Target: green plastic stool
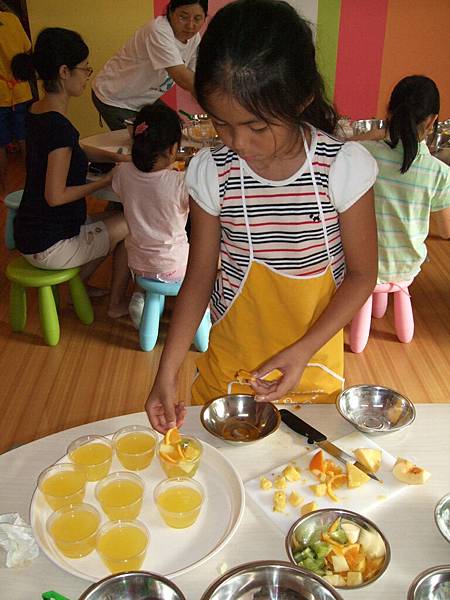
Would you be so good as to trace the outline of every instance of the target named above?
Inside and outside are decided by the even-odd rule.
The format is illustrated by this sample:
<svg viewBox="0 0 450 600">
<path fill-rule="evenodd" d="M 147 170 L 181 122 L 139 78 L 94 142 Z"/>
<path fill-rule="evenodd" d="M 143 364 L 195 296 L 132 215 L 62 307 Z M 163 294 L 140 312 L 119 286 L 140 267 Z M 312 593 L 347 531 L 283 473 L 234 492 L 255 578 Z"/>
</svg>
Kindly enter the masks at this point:
<svg viewBox="0 0 450 600">
<path fill-rule="evenodd" d="M 28 263 L 23 257 L 18 257 L 7 264 L 6 275 L 11 282 L 9 311 L 10 323 L 13 331 L 20 332 L 25 328 L 27 315 L 26 292 L 25 288 L 29 287 L 38 288 L 39 308 L 41 326 L 46 344 L 53 346 L 57 345 L 60 338 L 60 329 L 57 308 L 57 288 L 53 287 L 65 282 L 68 282 L 75 312 L 82 323 L 88 325 L 92 324 L 94 317 L 92 305 L 83 283 L 79 276 L 79 267 L 60 270 L 46 270 L 37 268 Z"/>
</svg>

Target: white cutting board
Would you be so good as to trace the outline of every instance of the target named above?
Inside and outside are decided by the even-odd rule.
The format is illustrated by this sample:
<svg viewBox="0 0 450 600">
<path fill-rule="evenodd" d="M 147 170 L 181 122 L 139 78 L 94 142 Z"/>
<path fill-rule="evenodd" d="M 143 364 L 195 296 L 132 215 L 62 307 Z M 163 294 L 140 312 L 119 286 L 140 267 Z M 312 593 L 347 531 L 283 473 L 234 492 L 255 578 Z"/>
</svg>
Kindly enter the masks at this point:
<svg viewBox="0 0 450 600">
<path fill-rule="evenodd" d="M 356 448 L 379 448 L 382 452 L 382 463 L 380 469 L 375 475 L 384 482 L 381 484 L 372 480 L 358 488 L 348 489 L 345 485 L 334 492 L 340 501 L 334 503 L 328 496 L 316 497 L 308 485 L 320 483 L 308 470 L 309 464 L 312 457 L 319 449 L 316 445 L 308 452 L 269 471 L 264 472 L 258 477 L 248 481 L 244 485 L 248 495 L 264 512 L 269 519 L 274 523 L 286 534 L 292 525 L 300 516 L 300 507 L 292 507 L 287 500 L 285 513 L 273 512 L 273 498 L 275 490 L 274 486 L 269 490 L 265 491 L 260 488 L 260 477 L 264 476 L 273 482 L 276 475 L 280 475 L 288 463 L 300 468 L 302 480 L 294 482 L 288 482 L 285 491 L 287 498 L 293 489 L 304 498 L 302 505 L 314 500 L 320 508 L 343 508 L 364 514 L 374 506 L 386 501 L 406 489 L 409 485 L 399 482 L 392 474 L 392 469 L 396 461 L 394 457 L 385 451 L 377 444 L 359 432 L 354 432 L 333 442 L 336 446 L 351 455 Z M 340 465 L 345 473 L 345 465 L 324 451 L 324 458 L 330 459 L 336 464 Z"/>
</svg>

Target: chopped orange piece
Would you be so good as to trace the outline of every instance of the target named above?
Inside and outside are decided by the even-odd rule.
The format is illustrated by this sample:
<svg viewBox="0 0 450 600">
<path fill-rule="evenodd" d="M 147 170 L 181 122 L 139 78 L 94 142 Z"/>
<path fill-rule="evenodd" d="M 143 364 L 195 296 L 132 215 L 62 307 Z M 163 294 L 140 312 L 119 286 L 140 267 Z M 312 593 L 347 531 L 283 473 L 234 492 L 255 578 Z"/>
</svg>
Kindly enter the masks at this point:
<svg viewBox="0 0 450 600">
<path fill-rule="evenodd" d="M 179 458 L 176 453 L 172 452 L 161 452 L 160 450 L 160 457 L 164 460 L 173 464 L 175 464 L 179 462 Z"/>
<path fill-rule="evenodd" d="M 178 444 L 181 440 L 181 436 L 177 428 L 176 427 L 169 429 L 166 433 L 164 439 L 164 443 L 168 445 L 173 445 Z"/>
<path fill-rule="evenodd" d="M 335 519 L 335 520 L 329 528 L 328 533 L 332 533 L 338 529 L 340 525 L 341 521 L 341 517 L 339 517 Z"/>
<path fill-rule="evenodd" d="M 335 489 L 339 488 L 343 486 L 347 483 L 347 477 L 345 474 L 341 473 L 341 474 L 334 475 L 330 481 L 329 482 L 330 486 Z"/>
<path fill-rule="evenodd" d="M 313 457 L 310 462 L 309 467 L 310 472 L 317 471 L 324 472 L 324 464 L 323 451 L 319 450 Z"/>
<path fill-rule="evenodd" d="M 332 501 L 337 502 L 338 502 L 339 498 L 335 495 L 334 490 L 331 484 L 331 481 L 328 481 L 326 485 L 326 491 L 328 496 Z"/>
</svg>

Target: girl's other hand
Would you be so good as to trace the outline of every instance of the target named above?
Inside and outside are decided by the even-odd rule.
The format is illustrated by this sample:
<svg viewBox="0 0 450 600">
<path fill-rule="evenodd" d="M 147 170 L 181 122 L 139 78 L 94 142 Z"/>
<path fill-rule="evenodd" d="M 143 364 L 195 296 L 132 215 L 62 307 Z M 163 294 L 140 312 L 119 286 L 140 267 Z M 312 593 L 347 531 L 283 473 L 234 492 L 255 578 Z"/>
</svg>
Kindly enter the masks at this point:
<svg viewBox="0 0 450 600">
<path fill-rule="evenodd" d="M 265 363 L 258 369 L 251 373 L 256 377 L 256 381 L 251 384 L 256 393 L 255 398 L 256 401 L 265 402 L 275 401 L 295 390 L 306 366 L 308 358 L 302 354 L 297 345 L 280 352 Z M 275 369 L 277 369 L 284 375 L 273 381 L 268 381 L 261 379 Z"/>
<path fill-rule="evenodd" d="M 186 408 L 184 403 L 175 404 L 171 398 L 173 394 L 169 395 L 162 393 L 158 393 L 154 388 L 150 394 L 145 405 L 145 409 L 150 422 L 153 428 L 157 431 L 164 434 L 168 430 L 174 427 L 179 427 L 183 424 L 186 413 Z"/>
</svg>

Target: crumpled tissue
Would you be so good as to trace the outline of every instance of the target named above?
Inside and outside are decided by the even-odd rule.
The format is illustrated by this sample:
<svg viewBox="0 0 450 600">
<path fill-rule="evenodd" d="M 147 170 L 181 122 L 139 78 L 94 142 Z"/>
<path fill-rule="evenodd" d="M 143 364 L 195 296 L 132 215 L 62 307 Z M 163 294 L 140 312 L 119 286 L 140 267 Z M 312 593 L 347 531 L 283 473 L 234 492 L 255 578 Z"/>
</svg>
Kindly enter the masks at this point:
<svg viewBox="0 0 450 600">
<path fill-rule="evenodd" d="M 9 513 L 0 515 L 0 546 L 6 551 L 6 567 L 10 568 L 26 566 L 39 555 L 39 548 L 33 536 L 31 527 L 22 519 L 18 513 Z"/>
</svg>

